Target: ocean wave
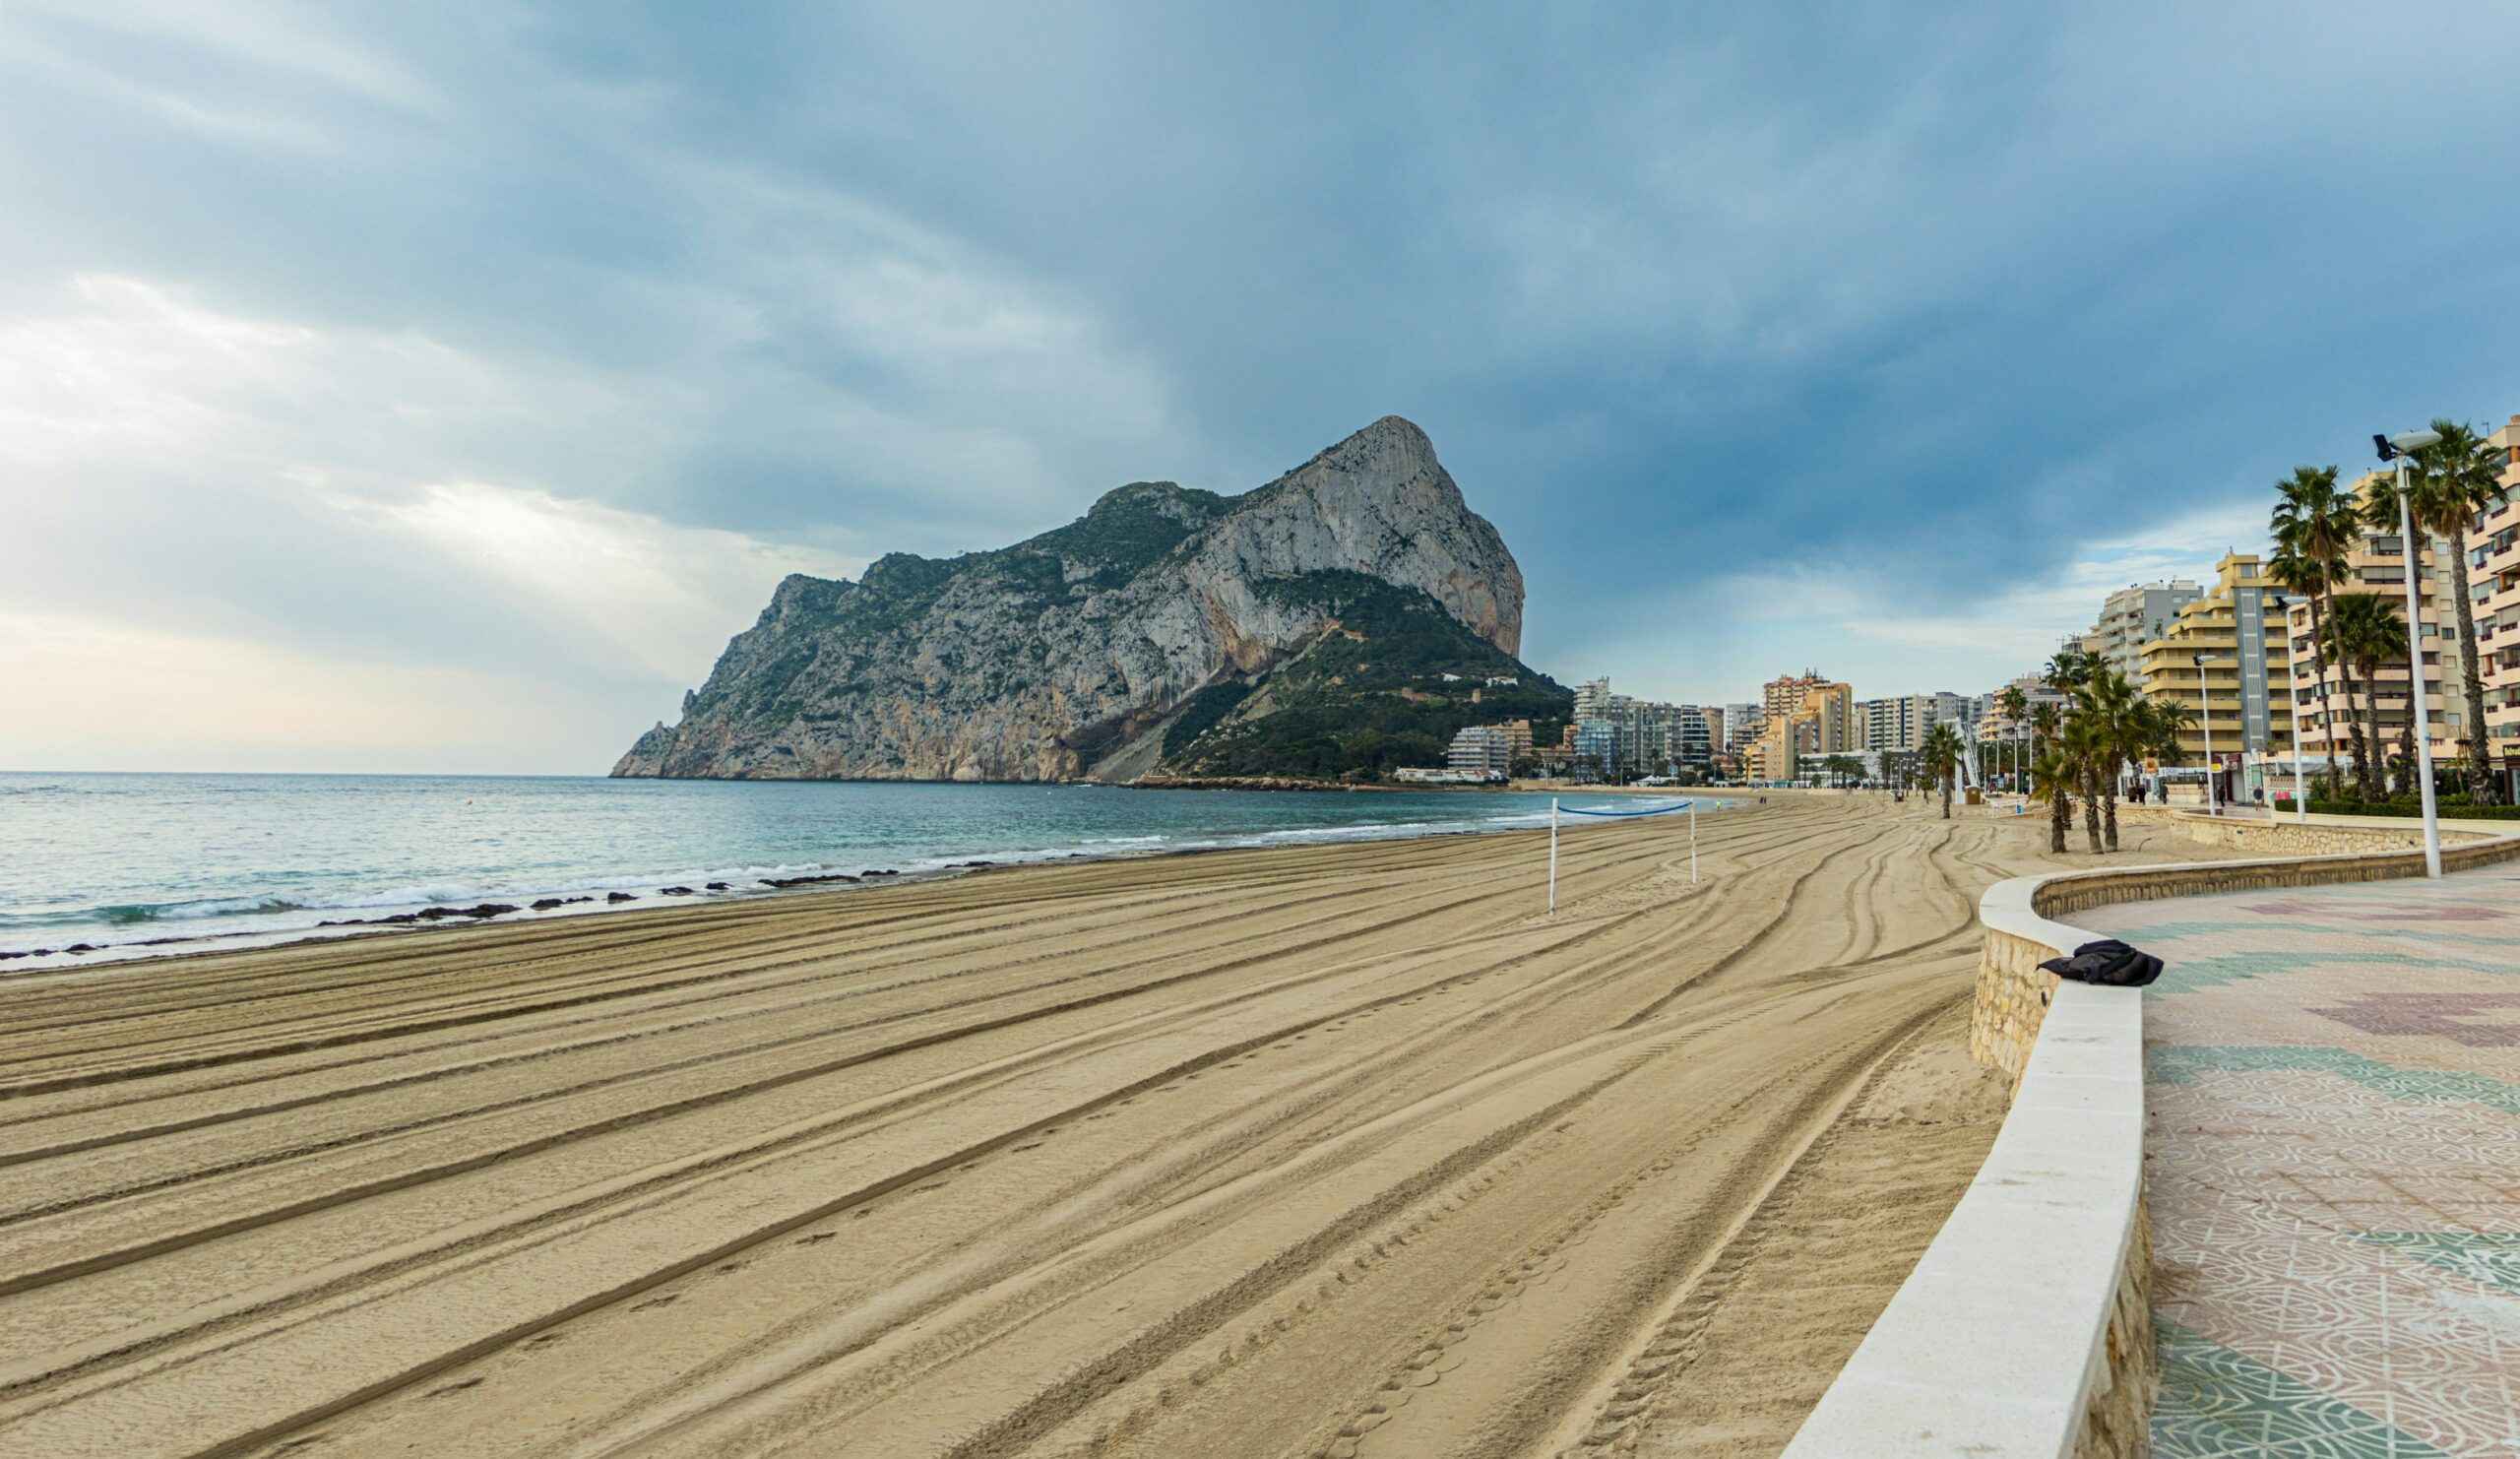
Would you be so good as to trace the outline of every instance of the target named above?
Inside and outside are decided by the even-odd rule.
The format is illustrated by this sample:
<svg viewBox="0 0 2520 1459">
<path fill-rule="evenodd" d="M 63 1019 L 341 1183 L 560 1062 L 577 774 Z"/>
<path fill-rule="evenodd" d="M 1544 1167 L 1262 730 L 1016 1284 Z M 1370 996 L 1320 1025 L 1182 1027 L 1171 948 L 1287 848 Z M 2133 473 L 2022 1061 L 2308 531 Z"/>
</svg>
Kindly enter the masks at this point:
<svg viewBox="0 0 2520 1459">
<path fill-rule="evenodd" d="M 687 886 L 704 898 L 778 895 L 764 881 L 860 875 L 879 867 L 908 877 L 957 873 L 977 864 L 1005 866 L 1083 859 L 1121 858 L 1198 851 L 1467 834 L 1546 824 L 1547 808 L 1525 803 L 1468 816 L 1418 821 L 1414 807 L 1390 806 L 1402 819 L 1323 826 L 1177 827 L 1135 834 L 1078 835 L 1125 827 L 1064 828 L 1067 837 L 1028 846 L 978 845 L 943 853 L 926 846 L 813 846 L 813 855 L 769 861 L 661 869 L 611 869 L 598 864 L 480 867 L 478 876 L 394 881 L 391 869 L 360 884 L 294 867 L 199 886 L 195 896 L 131 897 L 154 889 L 125 886 L 120 901 L 70 894 L 50 903 L 0 911 L 0 950 L 21 951 L 79 943 L 103 944 L 119 955 L 145 956 L 214 944 L 225 946 L 378 930 L 379 917 L 440 906 L 464 908 L 486 902 L 521 904 L 562 898 L 568 906 L 518 914 L 523 918 L 595 914 L 610 910 L 607 893 L 632 893 L 631 907 L 654 907 L 662 888 Z M 20 794 L 57 788 L 19 786 Z M 710 882 L 726 884 L 723 892 L 704 891 Z"/>
<path fill-rule="evenodd" d="M 232 916 L 279 915 L 309 910 L 309 905 L 277 897 L 246 897 L 156 904 L 128 904 L 99 907 L 81 914 L 112 925 L 131 925 L 164 921 L 193 920 Z"/>
</svg>

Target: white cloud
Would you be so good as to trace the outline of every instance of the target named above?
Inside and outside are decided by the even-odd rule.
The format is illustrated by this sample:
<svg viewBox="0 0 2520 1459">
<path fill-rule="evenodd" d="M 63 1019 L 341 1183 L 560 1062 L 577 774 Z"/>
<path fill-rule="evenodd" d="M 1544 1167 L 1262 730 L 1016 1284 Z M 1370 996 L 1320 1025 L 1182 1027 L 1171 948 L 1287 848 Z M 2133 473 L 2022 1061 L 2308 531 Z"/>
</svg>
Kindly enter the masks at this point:
<svg viewBox="0 0 2520 1459">
<path fill-rule="evenodd" d="M 15 624 L 7 681 L 25 712 L 0 764 L 53 763 L 188 743 L 166 730 L 184 725 L 232 764 L 241 725 L 330 763 L 415 763 L 429 725 L 458 755 L 480 739 L 459 707 L 503 678 L 478 666 L 531 658 L 540 689 L 497 688 L 500 705 L 575 703 L 584 728 L 544 722 L 529 736 L 511 712 L 515 752 L 550 769 L 549 745 L 617 745 L 701 678 L 729 634 L 749 622 L 784 574 L 853 572 L 860 558 L 674 521 L 601 502 L 592 492 L 618 488 L 660 450 L 671 397 L 571 369 L 523 370 L 417 334 L 322 328 L 218 310 L 153 281 L 91 274 L 70 282 L 48 308 L 0 321 L 0 493 L 13 530 L 0 534 L 0 608 Z M 111 734 L 99 706 L 145 706 L 148 728 Z M 524 475 L 492 481 L 460 467 L 504 462 Z M 576 490 L 536 478 L 537 470 L 569 474 Z M 134 763 L 207 763 L 172 751 Z M 346 667 L 363 643 L 368 668 Z"/>
<path fill-rule="evenodd" d="M 540 672 L 395 665 L 360 656 L 328 656 L 265 642 L 193 634 L 71 615 L 0 611 L 0 681 L 11 685 L 12 712 L 0 718 L 0 766 L 54 770 L 152 768 L 202 771 L 582 771 L 599 768 L 622 748 L 603 732 L 621 708 Z"/>
<path fill-rule="evenodd" d="M 446 554 L 454 563 L 499 582 L 610 642 L 661 680 L 697 683 L 724 645 L 731 625 L 745 624 L 767 599 L 769 586 L 791 572 L 835 577 L 854 572 L 863 562 L 763 541 L 737 533 L 681 527 L 591 501 L 562 499 L 542 490 L 453 480 L 423 487 L 407 499 L 391 502 L 336 497 L 335 505 L 370 526 Z"/>
</svg>

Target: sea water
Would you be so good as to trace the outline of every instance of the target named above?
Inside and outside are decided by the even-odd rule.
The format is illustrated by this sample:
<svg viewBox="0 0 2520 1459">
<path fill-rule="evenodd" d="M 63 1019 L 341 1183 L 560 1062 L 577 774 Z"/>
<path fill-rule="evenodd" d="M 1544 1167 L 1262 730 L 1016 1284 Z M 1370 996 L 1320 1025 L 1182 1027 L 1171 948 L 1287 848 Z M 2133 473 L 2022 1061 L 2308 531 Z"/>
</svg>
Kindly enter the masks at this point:
<svg viewBox="0 0 2520 1459">
<path fill-rule="evenodd" d="M 0 773 L 0 951 L 53 950 L 47 957 L 0 962 L 0 974 L 97 958 L 59 950 L 82 942 L 119 956 L 183 951 L 212 938 L 223 946 L 304 934 L 319 924 L 441 907 L 591 896 L 563 912 L 655 906 L 663 887 L 694 888 L 691 900 L 771 894 L 764 880 L 885 870 L 915 876 L 977 860 L 1006 863 L 1311 842 L 1385 839 L 1546 825 L 1549 796 L 1526 793 L 1143 791 L 1086 786 L 651 781 L 567 777 L 330 776 Z"/>
</svg>

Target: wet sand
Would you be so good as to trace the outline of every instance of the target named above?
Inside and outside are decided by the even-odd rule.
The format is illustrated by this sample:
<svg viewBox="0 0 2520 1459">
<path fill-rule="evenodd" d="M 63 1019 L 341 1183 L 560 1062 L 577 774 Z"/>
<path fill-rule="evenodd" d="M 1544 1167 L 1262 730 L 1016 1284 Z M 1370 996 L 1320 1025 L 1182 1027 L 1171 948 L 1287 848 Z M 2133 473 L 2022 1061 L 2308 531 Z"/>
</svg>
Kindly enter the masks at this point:
<svg viewBox="0 0 2520 1459">
<path fill-rule="evenodd" d="M 0 1452 L 34 1454 L 1331 1454 L 1773 1453 L 1910 1268 L 1991 1141 L 2001 1091 L 1959 1053 L 1975 964 L 1974 897 L 1996 877 L 2050 867 L 2041 819 L 1960 818 L 1863 796 L 1789 796 L 1702 819 L 1699 886 L 1679 818 L 1589 825 L 1565 837 L 1558 918 L 1544 918 L 1545 833 L 1314 847 L 994 871 L 955 881 L 225 954 L 10 981 L 0 1008 Z M 2128 862 L 2208 855 L 2130 824 Z"/>
</svg>

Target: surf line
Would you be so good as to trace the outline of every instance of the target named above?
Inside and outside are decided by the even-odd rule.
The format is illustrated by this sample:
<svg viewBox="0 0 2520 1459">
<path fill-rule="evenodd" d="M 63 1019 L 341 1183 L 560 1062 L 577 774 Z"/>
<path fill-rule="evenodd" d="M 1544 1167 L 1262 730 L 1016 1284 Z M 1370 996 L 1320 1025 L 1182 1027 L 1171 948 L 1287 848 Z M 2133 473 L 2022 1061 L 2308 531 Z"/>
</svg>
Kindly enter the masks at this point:
<svg viewBox="0 0 2520 1459">
<path fill-rule="evenodd" d="M 1691 885 L 1698 883 L 1697 837 L 1695 826 L 1697 803 L 1694 797 L 1667 805 L 1627 811 L 1563 807 L 1562 814 L 1608 818 L 1638 818 L 1686 811 L 1689 817 Z M 1558 798 L 1552 795 L 1551 807 L 1548 882 L 1548 917 L 1553 920 L 1556 906 L 1559 820 L 1561 809 Z"/>
</svg>

